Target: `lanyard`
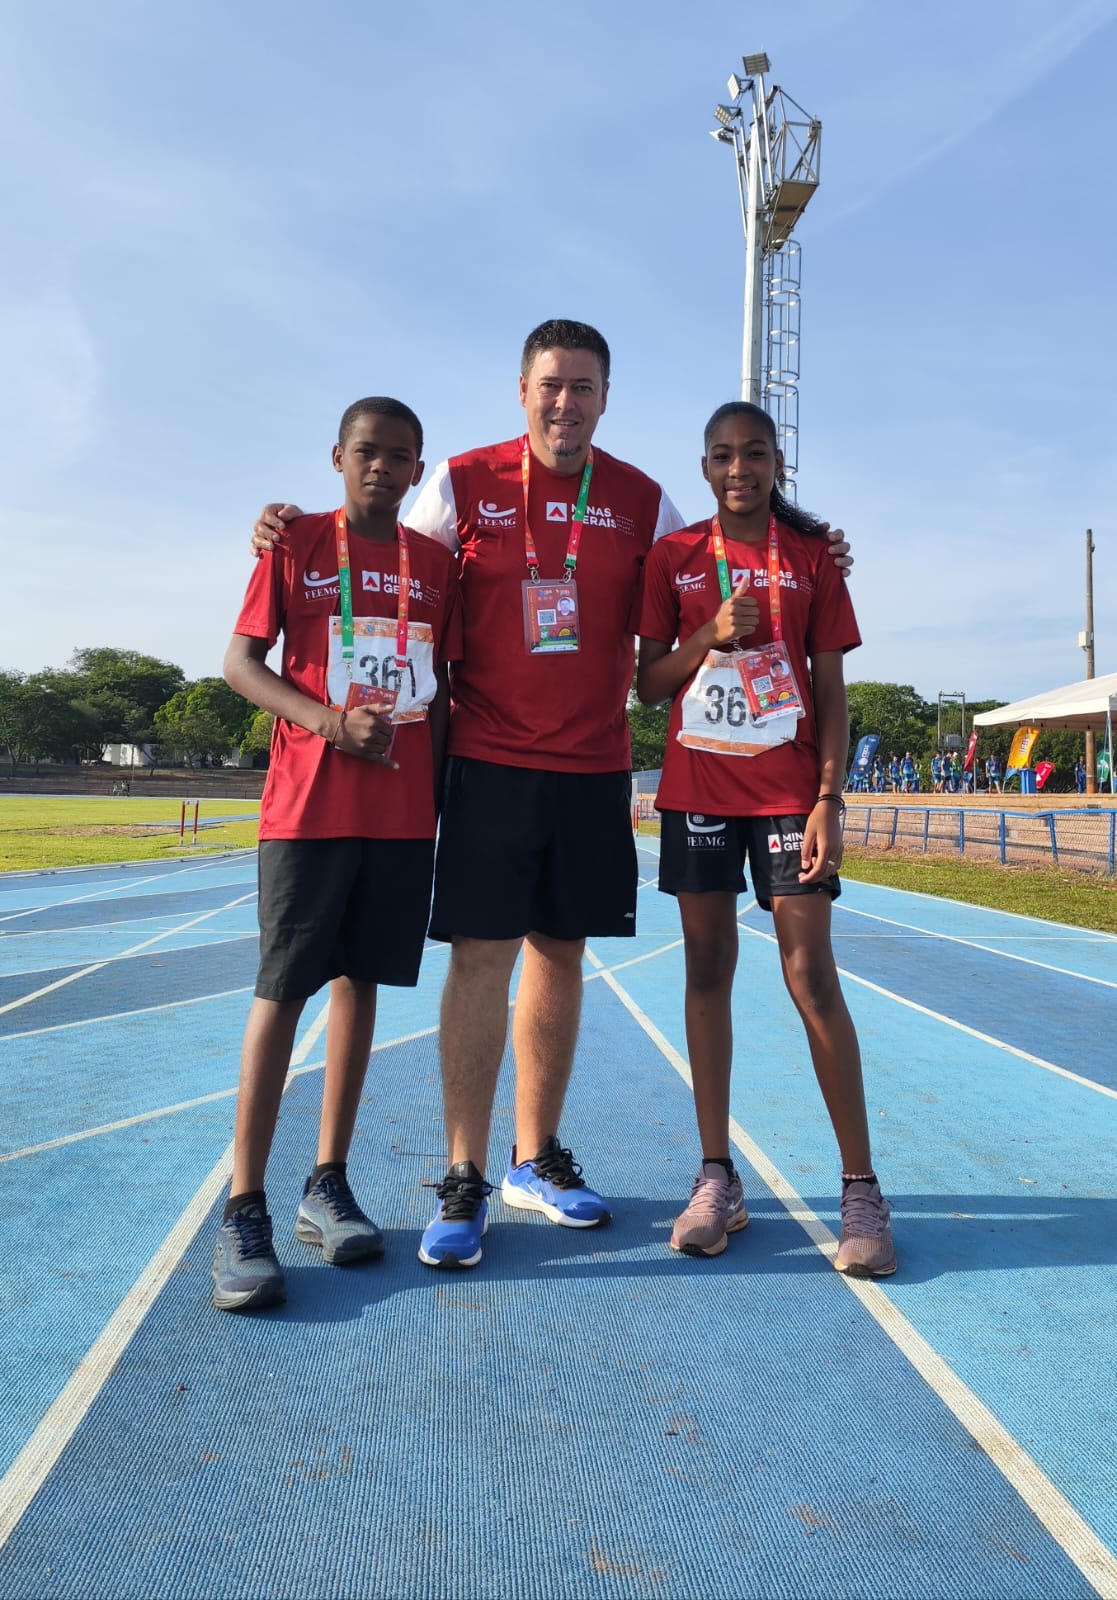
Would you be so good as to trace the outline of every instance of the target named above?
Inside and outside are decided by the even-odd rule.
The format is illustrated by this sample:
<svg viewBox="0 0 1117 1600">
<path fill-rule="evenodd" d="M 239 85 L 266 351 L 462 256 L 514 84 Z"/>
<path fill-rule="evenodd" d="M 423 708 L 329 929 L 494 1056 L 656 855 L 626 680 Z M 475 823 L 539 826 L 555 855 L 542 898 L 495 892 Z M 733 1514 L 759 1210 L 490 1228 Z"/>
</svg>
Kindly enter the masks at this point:
<svg viewBox="0 0 1117 1600">
<path fill-rule="evenodd" d="M 354 655 L 354 628 L 351 578 L 346 514 L 343 507 L 335 511 L 335 532 L 338 566 L 343 660 L 352 660 Z M 397 528 L 399 572 L 399 589 L 397 611 L 396 663 L 401 670 L 406 664 L 407 658 L 410 590 L 410 566 L 407 530 L 401 523 Z"/>
<path fill-rule="evenodd" d="M 782 636 L 779 554 L 779 545 L 776 518 L 770 514 L 768 536 L 768 580 L 770 615 L 773 641 L 779 641 Z M 719 519 L 716 514 L 712 520 L 712 540 L 721 597 L 724 602 L 731 597 L 732 591 L 724 538 Z"/>
<path fill-rule="evenodd" d="M 571 579 L 576 568 L 579 544 L 583 529 L 593 465 L 593 451 L 591 446 L 588 453 L 573 514 L 564 565 L 564 579 Z M 530 528 L 529 509 L 529 488 L 531 455 L 528 436 L 525 434 L 522 444 L 521 467 L 524 507 L 525 555 L 531 580 L 536 583 L 540 581 L 539 557 Z"/>
</svg>

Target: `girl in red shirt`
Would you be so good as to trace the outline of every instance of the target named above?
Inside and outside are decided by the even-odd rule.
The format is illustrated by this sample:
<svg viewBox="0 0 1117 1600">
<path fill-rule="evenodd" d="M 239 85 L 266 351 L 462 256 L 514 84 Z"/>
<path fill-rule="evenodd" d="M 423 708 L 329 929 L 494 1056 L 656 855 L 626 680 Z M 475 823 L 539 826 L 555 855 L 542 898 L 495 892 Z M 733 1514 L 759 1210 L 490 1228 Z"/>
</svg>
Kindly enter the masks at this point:
<svg viewBox="0 0 1117 1600">
<path fill-rule="evenodd" d="M 841 657 L 860 642 L 849 596 L 816 521 L 779 494 L 784 465 L 772 419 L 759 407 L 735 401 L 719 408 L 707 424 L 702 469 L 718 504 L 714 518 L 659 540 L 647 557 L 637 609 L 640 643 L 637 693 L 644 704 L 673 700 L 658 805 L 662 816 L 659 888 L 678 897 L 686 952 L 686 1028 L 703 1158 L 688 1206 L 675 1223 L 671 1244 L 689 1255 L 715 1256 L 748 1220 L 741 1185 L 729 1154 L 729 1089 L 732 1059 L 732 986 L 738 951 L 737 904 L 749 858 L 758 904 L 772 911 L 786 985 L 803 1021 L 813 1063 L 842 1156 L 842 1232 L 834 1265 L 855 1276 L 883 1277 L 897 1270 L 888 1208 L 873 1170 L 857 1036 L 840 988 L 831 942 L 831 904 L 840 892 L 842 786 L 850 735 Z"/>
</svg>

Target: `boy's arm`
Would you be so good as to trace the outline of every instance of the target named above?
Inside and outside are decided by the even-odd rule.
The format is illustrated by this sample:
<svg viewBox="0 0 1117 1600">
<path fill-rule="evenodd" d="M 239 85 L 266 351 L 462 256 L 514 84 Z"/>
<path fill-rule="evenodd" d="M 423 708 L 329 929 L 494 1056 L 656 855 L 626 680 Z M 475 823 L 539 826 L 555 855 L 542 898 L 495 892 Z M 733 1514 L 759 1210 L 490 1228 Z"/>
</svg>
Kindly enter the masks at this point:
<svg viewBox="0 0 1117 1600">
<path fill-rule="evenodd" d="M 397 769 L 398 764 L 385 759 L 384 753 L 391 741 L 392 729 L 389 720 L 366 706 L 359 706 L 349 711 L 338 712 L 306 695 L 266 664 L 269 643 L 266 638 L 234 634 L 226 653 L 223 666 L 225 680 L 237 693 L 271 714 L 321 737 L 339 751 Z"/>
<path fill-rule="evenodd" d="M 818 653 L 811 661 L 812 693 L 820 762 L 819 794 L 841 795 L 849 744 L 849 717 L 841 650 Z M 835 800 L 819 800 L 813 807 L 805 827 L 802 848 L 800 883 L 813 883 L 830 877 L 840 867 L 842 856 L 841 807 Z"/>
<path fill-rule="evenodd" d="M 696 671 L 711 649 L 728 649 L 737 638 L 750 636 L 757 629 L 759 612 L 757 601 L 747 591 L 749 580 L 746 575 L 712 618 L 675 649 L 665 642 L 642 636 L 640 640 L 637 680 L 637 696 L 643 704 L 652 705 L 672 698 Z"/>
<path fill-rule="evenodd" d="M 436 817 L 440 814 L 443 784 L 443 775 L 450 714 L 450 690 L 447 664 L 443 663 L 436 668 L 438 689 L 428 708 L 431 742 L 435 809 Z"/>
</svg>

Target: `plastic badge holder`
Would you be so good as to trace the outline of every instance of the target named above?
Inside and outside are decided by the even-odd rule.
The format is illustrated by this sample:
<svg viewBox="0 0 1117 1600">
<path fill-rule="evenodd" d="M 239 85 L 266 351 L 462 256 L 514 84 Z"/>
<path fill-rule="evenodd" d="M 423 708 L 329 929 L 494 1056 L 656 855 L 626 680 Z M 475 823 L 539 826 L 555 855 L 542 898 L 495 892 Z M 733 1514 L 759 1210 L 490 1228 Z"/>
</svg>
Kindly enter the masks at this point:
<svg viewBox="0 0 1117 1600">
<path fill-rule="evenodd" d="M 375 685 L 351 682 L 348 687 L 344 709 L 347 712 L 359 706 L 368 707 L 378 714 L 386 716 L 390 718 L 395 708 L 398 696 L 397 691 Z M 391 739 L 384 753 L 385 758 L 390 757 L 394 743 L 395 729 L 393 724 Z"/>
<path fill-rule="evenodd" d="M 738 660 L 737 665 L 748 703 L 750 720 L 754 726 L 759 726 L 774 718 L 794 714 L 797 719 L 805 715 L 805 709 L 786 648 L 782 641 L 776 641 L 761 648 L 745 651 Z"/>
</svg>

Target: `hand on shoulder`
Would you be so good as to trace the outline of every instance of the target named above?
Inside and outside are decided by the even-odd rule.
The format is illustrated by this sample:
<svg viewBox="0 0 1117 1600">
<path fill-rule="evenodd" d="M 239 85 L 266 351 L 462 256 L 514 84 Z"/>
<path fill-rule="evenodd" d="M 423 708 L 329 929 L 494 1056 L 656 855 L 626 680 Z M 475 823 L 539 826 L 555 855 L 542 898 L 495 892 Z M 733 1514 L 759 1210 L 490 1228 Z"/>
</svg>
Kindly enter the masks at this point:
<svg viewBox="0 0 1117 1600">
<path fill-rule="evenodd" d="M 287 523 L 300 517 L 304 514 L 299 507 L 288 503 L 268 503 L 263 508 L 254 526 L 251 547 L 252 554 L 257 558 L 274 548 L 282 538 Z"/>
</svg>

